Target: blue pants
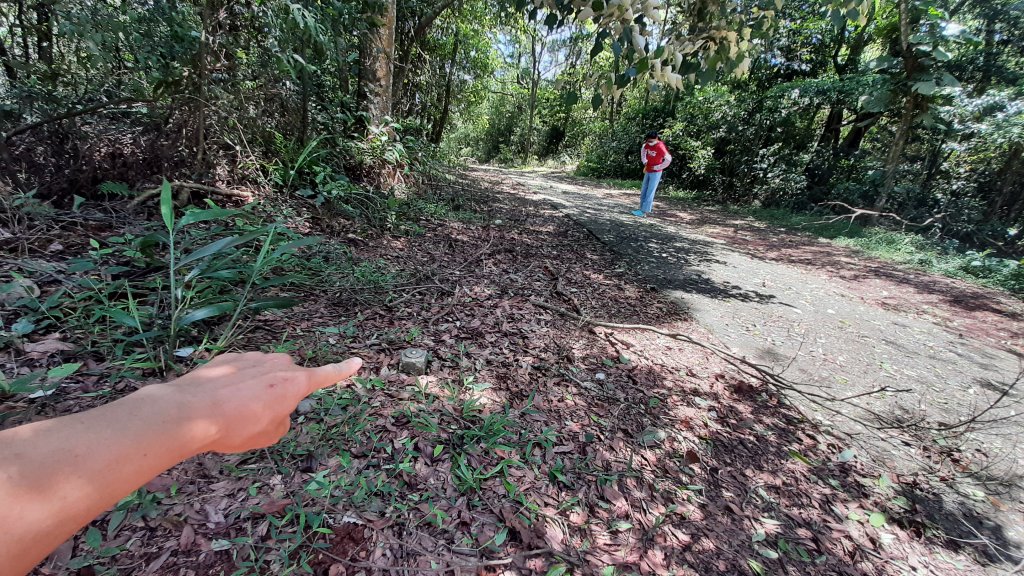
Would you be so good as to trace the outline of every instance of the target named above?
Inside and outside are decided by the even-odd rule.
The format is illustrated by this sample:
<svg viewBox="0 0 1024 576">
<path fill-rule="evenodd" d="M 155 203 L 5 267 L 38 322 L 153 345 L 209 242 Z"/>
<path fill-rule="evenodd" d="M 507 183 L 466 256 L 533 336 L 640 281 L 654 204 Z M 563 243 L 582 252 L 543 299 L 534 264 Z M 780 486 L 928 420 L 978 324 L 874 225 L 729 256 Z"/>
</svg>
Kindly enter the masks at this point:
<svg viewBox="0 0 1024 576">
<path fill-rule="evenodd" d="M 653 208 L 654 196 L 663 173 L 661 172 L 645 172 L 641 189 L 641 201 L 640 210 L 646 213 L 650 213 Z"/>
</svg>

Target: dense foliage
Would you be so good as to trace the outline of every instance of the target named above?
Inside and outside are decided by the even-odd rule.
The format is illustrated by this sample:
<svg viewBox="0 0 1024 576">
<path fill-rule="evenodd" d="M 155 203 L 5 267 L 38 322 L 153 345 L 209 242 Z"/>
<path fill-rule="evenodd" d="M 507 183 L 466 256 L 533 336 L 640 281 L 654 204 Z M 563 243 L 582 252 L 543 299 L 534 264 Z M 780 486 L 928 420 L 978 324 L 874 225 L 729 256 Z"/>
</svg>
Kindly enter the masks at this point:
<svg viewBox="0 0 1024 576">
<path fill-rule="evenodd" d="M 776 16 L 776 31 L 765 39 L 746 76 L 677 90 L 658 84 L 634 83 L 610 101 L 577 97 L 588 88 L 586 78 L 624 67 L 610 52 L 591 59 L 576 47 L 594 39 L 594 29 L 584 26 L 553 34 L 540 25 L 507 36 L 503 72 L 489 81 L 491 97 L 461 119 L 452 144 L 482 161 L 552 161 L 578 164 L 578 174 L 598 177 L 637 178 L 640 171 L 638 151 L 642 134 L 659 129 L 677 159 L 667 175 L 666 184 L 707 198 L 736 203 L 804 209 L 833 201 L 882 212 L 894 212 L 913 223 L 934 219 L 925 230 L 1010 254 L 1019 250 L 1024 211 L 1024 119 L 1021 96 L 1022 53 L 1020 4 L 902 0 L 875 3 L 852 15 L 837 14 L 833 7 L 815 3 L 787 3 Z M 529 78 L 539 67 L 537 98 L 531 97 Z"/>
</svg>

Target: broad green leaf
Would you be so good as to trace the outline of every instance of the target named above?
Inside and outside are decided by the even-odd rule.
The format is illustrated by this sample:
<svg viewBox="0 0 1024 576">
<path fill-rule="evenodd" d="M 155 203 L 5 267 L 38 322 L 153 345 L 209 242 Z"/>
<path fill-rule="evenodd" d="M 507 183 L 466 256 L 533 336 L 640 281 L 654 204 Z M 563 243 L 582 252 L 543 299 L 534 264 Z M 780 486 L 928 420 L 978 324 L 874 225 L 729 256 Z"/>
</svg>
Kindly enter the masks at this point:
<svg viewBox="0 0 1024 576">
<path fill-rule="evenodd" d="M 778 559 L 779 555 L 776 551 L 766 548 L 758 547 L 758 553 L 764 557 L 770 559 Z"/>
<path fill-rule="evenodd" d="M 868 519 L 871 526 L 878 528 L 882 527 L 886 522 L 886 516 L 882 513 L 878 512 L 874 512 L 870 514 Z"/>
<path fill-rule="evenodd" d="M 923 95 L 931 95 L 937 90 L 937 86 L 935 80 L 928 80 L 926 81 L 917 82 L 912 85 L 913 91 Z"/>
<path fill-rule="evenodd" d="M 32 332 L 36 328 L 35 324 L 26 317 L 23 317 L 10 326 L 12 333 L 17 336 L 24 336 Z"/>
<path fill-rule="evenodd" d="M 195 210 L 189 211 L 181 217 L 177 224 L 179 228 L 187 226 L 194 223 L 227 218 L 237 214 L 241 211 L 233 209 L 213 208 L 214 209 Z"/>
<path fill-rule="evenodd" d="M 600 93 L 595 93 L 592 98 L 591 103 L 592 109 L 595 111 L 599 109 L 602 106 L 604 98 Z"/>
<path fill-rule="evenodd" d="M 752 535 L 751 540 L 754 543 L 764 541 L 766 538 L 766 533 L 762 530 L 758 530 Z"/>
<path fill-rule="evenodd" d="M 757 576 L 765 576 L 765 570 L 764 566 L 757 561 L 753 559 L 748 559 L 747 563 L 751 570 Z"/>
<path fill-rule="evenodd" d="M 173 232 L 174 226 L 174 209 L 172 191 L 170 183 L 165 179 L 163 179 L 160 196 L 160 209 L 163 220 L 169 233 Z"/>
<path fill-rule="evenodd" d="M 933 56 L 940 62 L 945 62 L 951 59 L 951 55 L 940 47 L 935 47 L 932 52 Z"/>
<path fill-rule="evenodd" d="M 98 550 L 102 543 L 103 538 L 101 532 L 94 526 L 90 526 L 87 530 L 85 536 L 85 541 L 88 546 L 94 550 Z"/>
<path fill-rule="evenodd" d="M 433 455 L 435 458 L 440 455 L 443 451 L 445 447 L 443 444 L 439 444 L 433 448 Z"/>
<path fill-rule="evenodd" d="M 600 575 L 603 576 L 615 576 L 616 572 L 616 566 L 606 566 L 601 570 Z"/>
<path fill-rule="evenodd" d="M 47 371 L 47 378 L 51 380 L 60 380 L 76 372 L 82 365 L 82 363 L 66 363 L 53 368 Z"/>
<path fill-rule="evenodd" d="M 213 317 L 233 312 L 236 306 L 236 302 L 222 302 L 195 309 L 190 311 L 177 320 L 177 325 L 180 327 L 184 326 Z"/>
<path fill-rule="evenodd" d="M 856 452 L 852 449 L 846 449 L 839 454 L 838 457 L 839 462 L 848 462 L 852 460 L 856 457 Z"/>
<path fill-rule="evenodd" d="M 216 539 L 211 542 L 211 549 L 215 551 L 223 551 L 232 549 L 232 543 L 228 540 L 220 539 Z"/>
<path fill-rule="evenodd" d="M 127 512 L 126 510 L 116 510 L 111 513 L 109 520 L 106 533 L 108 539 L 112 539 L 118 528 L 119 528 L 126 516 Z"/>
<path fill-rule="evenodd" d="M 863 520 L 863 516 L 856 512 L 851 510 L 846 517 L 850 520 L 857 522 L 859 522 Z"/>
<path fill-rule="evenodd" d="M 506 540 L 509 532 L 508 527 L 504 527 L 494 536 L 494 544 L 497 546 L 501 546 Z"/>
</svg>

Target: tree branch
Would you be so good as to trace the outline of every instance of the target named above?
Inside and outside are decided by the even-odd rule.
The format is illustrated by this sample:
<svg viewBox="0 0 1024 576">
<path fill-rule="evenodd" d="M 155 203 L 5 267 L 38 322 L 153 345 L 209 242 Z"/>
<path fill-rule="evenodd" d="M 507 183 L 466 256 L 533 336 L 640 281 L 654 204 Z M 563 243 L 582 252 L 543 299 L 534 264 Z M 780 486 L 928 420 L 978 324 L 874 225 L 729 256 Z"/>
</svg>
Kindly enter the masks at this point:
<svg viewBox="0 0 1024 576">
<path fill-rule="evenodd" d="M 857 217 L 866 216 L 873 218 L 885 217 L 895 219 L 905 226 L 924 227 L 939 221 L 946 215 L 943 213 L 934 215 L 924 222 L 918 223 L 908 221 L 895 213 L 887 212 L 882 212 L 861 208 L 857 208 L 843 202 L 835 201 L 831 201 L 818 204 L 826 206 L 841 206 L 851 211 L 850 213 L 838 215 L 832 218 L 810 223 L 813 224 L 830 224 L 842 220 L 849 219 L 851 226 Z"/>
<path fill-rule="evenodd" d="M 178 188 L 188 190 L 194 190 L 204 192 L 208 194 L 231 198 L 236 198 L 251 201 L 253 197 L 252 193 L 244 191 L 223 189 L 210 186 L 186 182 L 177 181 L 169 183 L 172 188 Z M 161 187 L 157 187 L 144 191 L 129 203 L 129 206 L 136 206 L 158 195 L 161 191 Z"/>
<path fill-rule="evenodd" d="M 4 134 L 3 139 L 7 141 L 14 137 L 46 125 L 57 122 L 80 116 L 90 114 L 109 107 L 131 102 L 132 103 L 150 102 L 153 100 L 143 100 L 132 97 L 123 97 L 117 99 L 98 103 L 78 109 L 69 111 L 53 116 L 45 118 L 19 126 Z"/>
</svg>

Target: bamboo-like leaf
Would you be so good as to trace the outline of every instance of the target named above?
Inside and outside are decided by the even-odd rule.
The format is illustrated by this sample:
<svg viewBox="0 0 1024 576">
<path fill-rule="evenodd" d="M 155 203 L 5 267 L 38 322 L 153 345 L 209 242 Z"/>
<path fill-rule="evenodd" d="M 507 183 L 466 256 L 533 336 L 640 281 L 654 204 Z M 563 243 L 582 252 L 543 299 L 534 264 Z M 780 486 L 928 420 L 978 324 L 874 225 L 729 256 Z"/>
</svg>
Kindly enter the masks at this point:
<svg viewBox="0 0 1024 576">
<path fill-rule="evenodd" d="M 207 221 L 227 218 L 237 214 L 241 211 L 235 209 L 213 208 L 214 209 L 196 210 L 190 211 L 183 215 L 176 225 L 179 227 L 184 227 L 191 224 Z"/>
<path fill-rule="evenodd" d="M 141 327 L 138 319 L 122 310 L 114 308 L 104 308 L 98 313 L 112 319 L 116 322 L 130 328 L 141 330 Z"/>
<path fill-rule="evenodd" d="M 232 236 L 220 239 L 204 246 L 185 256 L 176 264 L 175 269 L 179 268 L 194 261 L 214 255 L 222 251 L 243 243 L 249 242 L 263 234 L 261 231 L 241 236 Z"/>
<path fill-rule="evenodd" d="M 160 209 L 163 220 L 168 231 L 173 233 L 174 225 L 174 209 L 172 191 L 170 183 L 165 178 L 161 184 L 160 202 Z"/>
<path fill-rule="evenodd" d="M 262 299 L 256 300 L 246 306 L 246 309 L 257 310 L 280 309 L 289 308 L 298 305 L 302 301 L 292 298 L 266 298 Z"/>
<path fill-rule="evenodd" d="M 288 253 L 293 252 L 299 248 L 320 242 L 321 238 L 319 237 L 307 237 L 285 243 L 277 247 L 271 255 L 271 259 L 276 259 Z"/>
<path fill-rule="evenodd" d="M 205 306 L 190 311 L 177 320 L 178 327 L 186 326 L 202 320 L 232 312 L 236 306 L 236 302 L 221 302 L 219 303 Z"/>
<path fill-rule="evenodd" d="M 47 373 L 47 377 L 51 380 L 60 380 L 72 374 L 82 366 L 82 363 L 67 363 L 50 369 Z"/>
</svg>

